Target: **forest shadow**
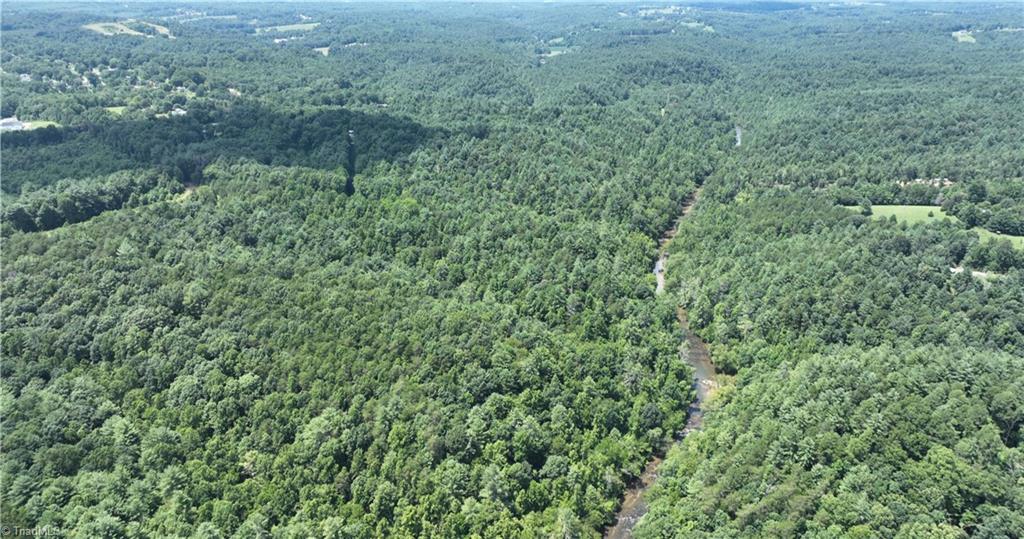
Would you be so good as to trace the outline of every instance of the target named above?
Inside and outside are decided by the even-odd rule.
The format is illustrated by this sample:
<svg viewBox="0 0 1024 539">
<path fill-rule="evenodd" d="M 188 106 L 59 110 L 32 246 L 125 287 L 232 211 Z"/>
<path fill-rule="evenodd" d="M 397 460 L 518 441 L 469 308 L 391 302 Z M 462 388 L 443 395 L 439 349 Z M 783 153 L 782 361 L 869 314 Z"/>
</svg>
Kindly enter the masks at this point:
<svg viewBox="0 0 1024 539">
<path fill-rule="evenodd" d="M 76 178 L 104 175 L 127 168 L 160 168 L 185 183 L 202 183 L 202 168 L 217 158 L 250 159 L 266 165 L 295 166 L 334 170 L 342 169 L 354 174 L 382 161 L 400 161 L 422 146 L 440 143 L 449 133 L 441 129 L 426 127 L 408 119 L 384 114 L 370 114 L 338 108 L 288 111 L 272 110 L 256 102 L 241 102 L 228 107 L 217 108 L 196 104 L 183 115 L 141 120 L 112 120 L 88 125 L 4 134 L 5 157 L 2 173 L 6 181 L 4 191 L 17 193 L 26 180 L 39 187 L 54 183 L 73 171 Z"/>
</svg>

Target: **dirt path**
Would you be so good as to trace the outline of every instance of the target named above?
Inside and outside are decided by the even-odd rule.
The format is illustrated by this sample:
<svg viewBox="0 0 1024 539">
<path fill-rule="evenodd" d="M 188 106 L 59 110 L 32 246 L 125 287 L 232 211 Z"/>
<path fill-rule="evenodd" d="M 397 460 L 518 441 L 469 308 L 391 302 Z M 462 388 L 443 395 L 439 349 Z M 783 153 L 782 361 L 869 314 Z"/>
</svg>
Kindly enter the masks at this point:
<svg viewBox="0 0 1024 539">
<path fill-rule="evenodd" d="M 691 432 L 701 428 L 703 417 L 702 405 L 716 386 L 715 377 L 715 370 L 705 343 L 696 335 L 689 330 L 686 312 L 680 307 L 677 312 L 678 322 L 686 337 L 679 350 L 681 356 L 694 370 L 693 386 L 696 394 L 695 400 L 690 404 L 687 425 L 676 437 L 675 444 Z M 648 509 L 644 496 L 658 476 L 658 469 L 663 460 L 661 455 L 655 455 L 648 462 L 643 473 L 638 479 L 626 492 L 614 526 L 606 530 L 605 539 L 626 539 L 632 537 L 632 531 L 636 524 Z M 657 280 L 656 294 L 663 294 L 667 259 L 667 247 L 678 231 L 679 223 L 688 216 L 700 194 L 699 189 L 684 207 L 679 218 L 671 229 L 665 233 L 659 244 L 659 256 L 654 269 Z"/>
</svg>

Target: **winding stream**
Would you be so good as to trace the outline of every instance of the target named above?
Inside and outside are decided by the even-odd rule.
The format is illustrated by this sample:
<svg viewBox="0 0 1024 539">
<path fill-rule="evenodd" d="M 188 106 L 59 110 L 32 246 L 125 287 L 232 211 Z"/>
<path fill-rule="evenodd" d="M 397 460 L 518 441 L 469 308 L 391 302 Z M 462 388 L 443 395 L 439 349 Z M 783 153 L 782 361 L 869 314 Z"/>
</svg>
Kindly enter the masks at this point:
<svg viewBox="0 0 1024 539">
<path fill-rule="evenodd" d="M 676 435 L 675 444 L 689 433 L 702 427 L 703 415 L 702 406 L 715 386 L 715 370 L 705 343 L 699 337 L 689 330 L 686 312 L 680 307 L 677 312 L 679 326 L 686 336 L 686 340 L 680 347 L 680 354 L 694 370 L 693 386 L 696 394 L 695 399 L 689 406 L 687 423 L 684 429 Z M 661 455 L 655 455 L 648 461 L 642 474 L 626 492 L 614 525 L 606 530 L 605 539 L 622 539 L 631 538 L 633 528 L 648 509 L 644 496 L 658 476 L 658 469 L 663 459 Z M 679 222 L 688 216 L 700 193 L 699 189 L 682 210 L 680 218 L 670 230 L 666 232 L 659 243 L 659 255 L 653 270 L 657 280 L 656 295 L 664 292 L 668 245 L 678 232 Z"/>
</svg>

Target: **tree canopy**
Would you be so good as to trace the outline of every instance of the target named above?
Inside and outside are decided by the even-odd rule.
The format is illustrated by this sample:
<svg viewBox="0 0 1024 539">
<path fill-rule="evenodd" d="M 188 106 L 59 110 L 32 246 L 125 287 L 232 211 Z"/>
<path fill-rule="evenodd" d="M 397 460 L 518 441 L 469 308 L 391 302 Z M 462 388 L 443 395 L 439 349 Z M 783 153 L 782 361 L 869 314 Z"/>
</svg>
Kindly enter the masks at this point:
<svg viewBox="0 0 1024 539">
<path fill-rule="evenodd" d="M 503 4 L 4 4 L 0 52 L 3 118 L 16 117 L 30 129 L 2 133 L 2 201 L 0 521 L 16 529 L 54 529 L 72 537 L 596 537 L 612 522 L 627 486 L 681 434 L 694 393 L 677 309 L 706 343 L 723 378 L 701 430 L 669 450 L 637 537 L 1014 537 L 1023 535 L 1024 253 L 1016 242 L 1024 230 L 1024 126 L 1018 5 L 942 4 L 873 5 L 760 2 L 679 6 Z M 667 294 L 655 295 L 658 242 L 700 186 L 701 198 L 669 247 Z M 924 220 L 873 217 L 872 206 L 927 205 L 949 217 Z"/>
</svg>

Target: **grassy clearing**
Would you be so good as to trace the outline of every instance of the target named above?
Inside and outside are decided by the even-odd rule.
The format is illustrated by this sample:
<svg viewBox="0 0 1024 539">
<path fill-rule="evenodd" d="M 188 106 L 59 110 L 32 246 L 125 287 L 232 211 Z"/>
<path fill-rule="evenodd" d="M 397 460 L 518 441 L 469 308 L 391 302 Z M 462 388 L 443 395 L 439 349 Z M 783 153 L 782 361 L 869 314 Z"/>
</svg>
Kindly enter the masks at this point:
<svg viewBox="0 0 1024 539">
<path fill-rule="evenodd" d="M 123 114 L 127 108 L 126 106 L 113 106 L 109 107 L 104 107 L 104 110 L 107 112 L 118 116 Z"/>
<path fill-rule="evenodd" d="M 170 39 L 176 39 L 176 37 L 172 35 L 170 31 L 167 27 L 156 24 L 143 21 L 138 21 L 132 20 L 131 22 L 144 25 L 154 29 L 157 33 Z"/>
<path fill-rule="evenodd" d="M 154 37 L 129 26 L 133 25 L 137 27 L 142 26 L 152 28 L 157 34 L 170 39 L 176 39 L 167 27 L 143 21 L 133 19 L 129 19 L 122 22 L 104 22 L 85 24 L 83 28 L 99 33 L 106 36 L 122 35 L 131 35 L 149 37 Z"/>
<path fill-rule="evenodd" d="M 102 22 L 100 23 L 92 23 L 84 25 L 82 28 L 96 32 L 102 35 L 109 36 L 117 35 L 121 34 L 143 36 L 146 34 L 130 28 L 124 24 L 119 22 Z"/>
<path fill-rule="evenodd" d="M 891 216 L 895 216 L 898 221 L 906 222 L 910 224 L 933 221 L 939 221 L 943 219 L 950 219 L 956 222 L 961 222 L 956 217 L 946 214 L 940 206 L 881 205 L 874 205 L 872 209 L 872 216 L 876 218 L 887 219 Z M 972 230 L 977 233 L 982 241 L 986 241 L 990 239 L 1008 239 L 1016 249 L 1024 249 L 1024 236 L 1015 236 L 996 233 L 980 227 L 973 227 Z M 849 209 L 859 211 L 859 206 L 845 206 Z"/>
<path fill-rule="evenodd" d="M 581 48 L 578 46 L 549 46 L 547 51 L 538 55 L 542 58 L 550 58 L 555 57 L 566 54 L 577 52 Z"/>
<path fill-rule="evenodd" d="M 268 27 L 256 28 L 257 33 L 281 32 L 304 31 L 312 30 L 319 26 L 320 22 L 315 22 L 313 23 L 303 23 Z"/>
<path fill-rule="evenodd" d="M 1024 236 L 1015 236 L 993 232 L 979 227 L 975 227 L 971 229 L 978 233 L 980 238 L 984 241 L 991 239 L 1004 239 L 1009 240 L 1015 249 L 1024 249 Z"/>
<path fill-rule="evenodd" d="M 898 220 L 912 223 L 925 222 L 947 218 L 958 221 L 954 216 L 947 215 L 940 206 L 918 206 L 896 205 L 878 205 L 872 207 L 873 216 L 881 218 L 887 218 L 894 215 Z"/>
<path fill-rule="evenodd" d="M 711 26 L 701 22 L 695 21 L 691 21 L 689 22 L 682 22 L 681 25 L 688 28 L 695 29 L 701 29 L 706 32 L 713 33 L 715 32 L 715 29 Z"/>
<path fill-rule="evenodd" d="M 661 15 L 669 15 L 683 13 L 689 8 L 677 6 L 668 6 L 670 7 L 641 9 L 636 13 L 640 17 L 655 17 Z"/>
<path fill-rule="evenodd" d="M 53 121 L 41 120 L 35 120 L 33 121 L 25 122 L 25 126 L 24 130 L 28 130 L 39 129 L 47 127 L 62 127 L 59 123 Z"/>
<path fill-rule="evenodd" d="M 956 40 L 957 42 L 964 43 L 976 43 L 976 38 L 972 34 L 972 32 L 967 30 L 962 30 L 951 33 Z"/>
</svg>

